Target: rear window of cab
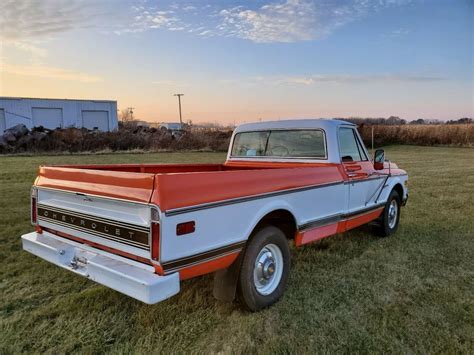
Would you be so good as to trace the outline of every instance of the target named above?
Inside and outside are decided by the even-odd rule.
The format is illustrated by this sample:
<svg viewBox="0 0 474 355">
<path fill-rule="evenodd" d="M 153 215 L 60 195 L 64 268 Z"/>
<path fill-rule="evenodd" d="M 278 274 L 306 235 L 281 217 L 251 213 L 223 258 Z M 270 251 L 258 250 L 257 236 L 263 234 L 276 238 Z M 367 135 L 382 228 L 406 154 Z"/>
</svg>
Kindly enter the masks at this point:
<svg viewBox="0 0 474 355">
<path fill-rule="evenodd" d="M 303 158 L 326 159 L 326 144 L 324 131 L 320 129 L 314 129 L 310 130 L 274 130 L 247 132 L 242 132 L 235 135 L 231 152 L 231 157 L 243 157 L 247 158 L 258 157 L 291 158 Z"/>
</svg>

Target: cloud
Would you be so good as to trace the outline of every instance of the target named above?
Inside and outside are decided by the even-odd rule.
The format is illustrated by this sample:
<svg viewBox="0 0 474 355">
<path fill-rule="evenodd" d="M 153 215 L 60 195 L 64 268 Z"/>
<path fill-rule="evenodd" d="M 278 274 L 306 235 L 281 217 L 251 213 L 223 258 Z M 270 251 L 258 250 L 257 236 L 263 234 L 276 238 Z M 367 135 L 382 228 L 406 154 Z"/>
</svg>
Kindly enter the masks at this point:
<svg viewBox="0 0 474 355">
<path fill-rule="evenodd" d="M 258 43 L 291 42 L 320 39 L 326 37 L 339 27 L 375 12 L 384 7 L 403 5 L 411 0 L 343 0 L 334 2 L 302 0 L 285 0 L 287 1 L 269 3 L 256 9 L 249 9 L 243 6 L 239 6 L 221 10 L 219 14 L 222 19 L 221 23 L 218 27 L 218 32 L 223 35 L 247 39 Z"/>
<path fill-rule="evenodd" d="M 182 10 L 187 12 L 192 11 L 198 10 L 197 9 L 196 7 L 191 5 L 187 5 L 188 6 L 184 6 L 182 9 Z"/>
<path fill-rule="evenodd" d="M 60 68 L 41 65 L 23 65 L 9 64 L 0 62 L 0 72 L 5 73 L 33 77 L 38 77 L 43 78 L 63 80 L 76 81 L 86 83 L 93 83 L 102 81 L 101 77 L 88 74 L 76 71 L 68 70 Z"/>
<path fill-rule="evenodd" d="M 352 85 L 371 83 L 384 83 L 397 82 L 412 83 L 433 82 L 447 80 L 447 78 L 440 76 L 419 75 L 409 74 L 367 74 L 363 75 L 341 74 L 334 74 L 330 75 L 322 74 L 312 74 L 305 76 L 269 76 L 265 77 L 261 76 L 248 78 L 244 80 L 227 79 L 219 81 L 223 84 L 235 84 L 238 82 L 253 85 L 259 85 L 280 86 L 284 85 L 297 86 L 310 86 L 322 83 L 337 84 L 354 84 Z"/>
<path fill-rule="evenodd" d="M 154 29 L 166 29 L 172 31 L 180 31 L 185 30 L 187 26 L 180 21 L 174 14 L 175 10 L 169 10 L 165 11 L 156 7 L 132 6 L 133 18 L 135 20 L 129 23 L 125 26 L 118 26 L 120 27 L 113 32 L 119 35 L 129 33 L 139 33 Z"/>
<path fill-rule="evenodd" d="M 328 36 L 337 29 L 349 23 L 370 15 L 384 8 L 405 5 L 414 0 L 267 0 L 264 4 L 239 0 L 232 1 L 233 6 L 227 6 L 228 2 L 190 2 L 183 4 L 176 2 L 153 2 L 145 0 L 128 0 L 124 1 L 106 0 L 1 0 L 0 5 L 0 40 L 22 42 L 38 39 L 49 39 L 65 32 L 81 29 L 88 29 L 121 35 L 141 33 L 152 30 L 182 31 L 203 37 L 219 36 L 240 38 L 258 43 L 291 42 L 322 39 Z"/>
<path fill-rule="evenodd" d="M 29 54 L 32 61 L 37 63 L 47 56 L 47 51 L 41 46 L 63 33 L 79 29 L 106 28 L 113 23 L 116 14 L 120 13 L 119 6 L 109 7 L 113 0 L 103 0 L 99 2 L 92 0 L 2 0 L 0 4 L 0 45 L 24 51 Z"/>
<path fill-rule="evenodd" d="M 403 37 L 409 34 L 410 34 L 411 31 L 407 29 L 401 28 L 394 30 L 389 34 L 389 37 L 393 37 L 397 38 L 399 37 Z"/>
<path fill-rule="evenodd" d="M 42 0 L 38 1 L 32 0 L 2 0 L 0 3 L 0 39 L 5 40 L 17 40 L 46 37 L 67 31 L 79 28 L 85 28 L 90 26 L 96 18 L 103 17 L 103 9 L 101 4 L 91 0 L 86 0 L 80 1 L 76 0 L 60 1 Z"/>
<path fill-rule="evenodd" d="M 47 50 L 46 50 L 35 45 L 25 40 L 21 40 L 23 41 L 14 41 L 10 42 L 5 40 L 5 44 L 10 45 L 18 49 L 29 53 L 32 57 L 34 59 L 38 60 L 46 57 L 47 55 Z"/>
<path fill-rule="evenodd" d="M 291 42 L 301 40 L 308 40 L 314 38 L 314 27 L 318 26 L 317 20 L 316 8 L 315 4 L 306 1 L 294 0 L 288 0 L 284 3 L 278 3 L 265 5 L 257 10 L 251 10 L 240 7 L 236 7 L 222 10 L 219 14 L 222 18 L 222 22 L 218 28 L 221 33 L 233 36 L 251 40 L 255 42 Z"/>
</svg>

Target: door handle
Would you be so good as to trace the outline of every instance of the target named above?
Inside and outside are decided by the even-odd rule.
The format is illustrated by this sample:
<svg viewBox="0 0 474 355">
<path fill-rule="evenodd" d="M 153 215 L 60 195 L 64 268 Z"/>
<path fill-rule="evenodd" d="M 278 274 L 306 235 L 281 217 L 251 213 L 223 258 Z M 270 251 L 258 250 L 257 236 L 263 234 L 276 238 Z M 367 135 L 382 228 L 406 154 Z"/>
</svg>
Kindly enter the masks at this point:
<svg viewBox="0 0 474 355">
<path fill-rule="evenodd" d="M 350 178 L 356 177 L 359 175 L 355 173 L 347 173 L 347 176 Z"/>
</svg>

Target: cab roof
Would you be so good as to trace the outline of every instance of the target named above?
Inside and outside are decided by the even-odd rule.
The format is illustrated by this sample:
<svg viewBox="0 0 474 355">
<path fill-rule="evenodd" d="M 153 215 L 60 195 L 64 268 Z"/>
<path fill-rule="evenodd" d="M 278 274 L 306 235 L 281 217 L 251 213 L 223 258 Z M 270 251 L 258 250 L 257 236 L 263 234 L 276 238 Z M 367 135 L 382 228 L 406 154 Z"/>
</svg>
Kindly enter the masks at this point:
<svg viewBox="0 0 474 355">
<path fill-rule="evenodd" d="M 236 133 L 240 132 L 253 131 L 265 130 L 282 129 L 314 129 L 320 128 L 326 131 L 328 130 L 335 129 L 340 126 L 344 125 L 349 126 L 356 126 L 355 124 L 345 121 L 333 119 L 286 119 L 284 120 L 266 121 L 251 123 L 242 124 L 237 127 L 235 131 Z"/>
<path fill-rule="evenodd" d="M 291 162 L 313 162 L 340 163 L 339 149 L 338 144 L 338 127 L 345 127 L 356 128 L 355 124 L 341 120 L 331 119 L 286 119 L 288 120 L 266 121 L 254 123 L 242 124 L 235 129 L 233 135 L 228 151 L 227 160 L 250 161 L 255 161 L 256 157 L 232 157 L 231 152 L 234 139 L 236 134 L 243 132 L 261 131 L 270 130 L 314 129 L 321 129 L 325 131 L 326 149 L 326 157 L 323 159 L 295 159 L 291 158 Z M 258 161 L 284 162 L 288 162 L 288 158 L 259 157 Z"/>
</svg>

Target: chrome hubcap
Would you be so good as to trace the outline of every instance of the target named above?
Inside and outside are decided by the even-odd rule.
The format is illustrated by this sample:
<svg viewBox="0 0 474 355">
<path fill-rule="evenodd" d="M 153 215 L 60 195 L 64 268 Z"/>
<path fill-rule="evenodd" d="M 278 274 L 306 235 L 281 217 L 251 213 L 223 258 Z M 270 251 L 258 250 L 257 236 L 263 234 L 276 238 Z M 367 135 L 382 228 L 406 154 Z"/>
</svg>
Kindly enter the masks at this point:
<svg viewBox="0 0 474 355">
<path fill-rule="evenodd" d="M 262 248 L 257 257 L 255 262 L 254 273 L 254 284 L 257 292 L 263 295 L 271 294 L 279 285 L 283 271 L 283 257 L 280 248 L 274 244 L 268 244 Z"/>
<path fill-rule="evenodd" d="M 390 229 L 392 229 L 395 227 L 397 219 L 398 211 L 398 206 L 396 200 L 392 200 L 389 207 L 388 214 L 388 224 Z"/>
</svg>

